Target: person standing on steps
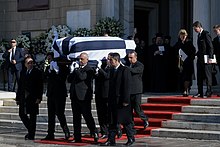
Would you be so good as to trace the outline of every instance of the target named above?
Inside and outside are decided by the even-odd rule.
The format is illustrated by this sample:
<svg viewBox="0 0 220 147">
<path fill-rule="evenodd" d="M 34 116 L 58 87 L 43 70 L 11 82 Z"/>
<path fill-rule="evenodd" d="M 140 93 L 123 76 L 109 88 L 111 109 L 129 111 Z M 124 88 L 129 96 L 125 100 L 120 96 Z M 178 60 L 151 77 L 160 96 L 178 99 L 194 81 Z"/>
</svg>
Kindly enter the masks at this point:
<svg viewBox="0 0 220 147">
<path fill-rule="evenodd" d="M 144 65 L 140 62 L 137 59 L 137 53 L 134 51 L 132 51 L 128 53 L 128 57 L 130 64 L 128 67 L 131 73 L 131 80 L 133 83 L 132 82 L 131 95 L 131 103 L 132 111 L 134 110 L 136 114 L 140 117 L 143 122 L 144 129 L 145 129 L 149 126 L 148 119 L 148 118 L 144 113 L 141 107 L 141 101 L 143 89 L 143 84 L 142 77 L 144 69 Z"/>
<path fill-rule="evenodd" d="M 18 48 L 17 45 L 17 41 L 15 39 L 11 39 L 11 48 L 5 51 L 5 52 L 2 56 L 6 61 L 7 65 L 7 69 L 8 83 L 8 91 L 12 91 L 15 92 L 15 88 L 14 77 L 15 76 L 17 84 L 18 82 L 20 77 L 20 73 L 22 69 L 22 64 L 24 60 L 24 53 L 21 48 Z"/>
<path fill-rule="evenodd" d="M 70 134 L 69 129 L 67 125 L 65 114 L 66 97 L 69 95 L 67 95 L 66 80 L 67 76 L 69 73 L 69 69 L 66 65 L 62 64 L 58 64 L 60 63 L 58 61 L 54 61 L 53 57 L 53 53 L 48 53 L 47 56 L 48 61 L 51 65 L 47 67 L 45 71 L 45 75 L 47 80 L 47 92 L 46 94 L 48 98 L 47 97 L 48 117 L 48 127 L 47 136 L 42 140 L 54 140 L 55 126 L 56 120 L 55 122 L 56 115 L 58 119 L 65 135 L 65 140 L 67 140 L 70 138 Z"/>
<path fill-rule="evenodd" d="M 43 79 L 42 72 L 36 68 L 34 67 L 34 63 L 32 58 L 28 56 L 25 60 L 25 65 L 26 69 L 21 70 L 21 76 L 18 83 L 18 87 L 16 95 L 16 102 L 18 106 L 19 104 L 19 115 L 24 125 L 27 129 L 29 133 L 25 135 L 25 140 L 33 140 L 35 139 L 36 125 L 37 114 L 39 114 L 39 105 L 42 99 L 43 93 Z"/>
<path fill-rule="evenodd" d="M 98 142 L 99 137 L 98 133 L 98 129 L 96 128 L 94 119 L 92 115 L 91 108 L 91 101 L 93 97 L 93 89 L 92 82 L 94 75 L 94 71 L 90 65 L 88 63 L 89 57 L 87 53 L 84 52 L 80 54 L 79 58 L 79 62 L 75 62 L 75 60 L 70 67 L 71 71 L 70 75 L 68 77 L 68 82 L 71 83 L 70 90 L 70 96 L 72 109 L 73 117 L 74 138 L 75 143 L 80 143 L 82 142 L 81 137 L 81 115 L 83 115 L 83 119 L 84 118 L 89 129 L 94 138 L 94 142 Z"/>
<path fill-rule="evenodd" d="M 134 135 L 136 132 L 133 128 L 132 112 L 130 100 L 131 76 L 130 70 L 125 66 L 123 66 L 120 62 L 120 55 L 117 53 L 112 53 L 110 59 L 110 64 L 112 68 L 110 72 L 109 86 L 108 105 L 108 121 L 109 125 L 108 128 L 109 132 L 107 141 L 99 145 L 104 146 L 116 146 L 115 138 L 116 134 L 117 136 L 118 124 L 122 124 L 125 130 L 128 140 L 125 144 L 127 146 L 132 145 L 135 141 Z"/>
<path fill-rule="evenodd" d="M 197 79 L 198 93 L 195 95 L 194 96 L 195 98 L 199 97 L 204 98 L 204 96 L 209 97 L 211 97 L 212 93 L 212 68 L 211 59 L 213 59 L 213 55 L 214 51 L 213 47 L 212 40 L 211 36 L 208 31 L 207 31 L 202 28 L 202 24 L 198 21 L 197 21 L 193 23 L 193 28 L 196 33 L 198 33 L 197 43 L 198 47 L 198 50 L 196 54 L 197 56 Z M 206 84 L 207 88 L 205 95 L 203 93 L 203 80 L 206 80 Z"/>
<path fill-rule="evenodd" d="M 178 36 L 179 36 L 177 43 L 174 46 L 175 52 L 176 52 L 175 54 L 179 56 L 179 61 L 178 65 L 181 76 L 181 85 L 183 81 L 183 87 L 184 91 L 183 93 L 183 97 L 187 97 L 189 95 L 189 91 L 192 81 L 192 79 L 194 71 L 194 62 L 196 50 L 192 42 L 188 36 L 188 34 L 186 30 L 185 29 L 181 29 L 179 32 Z"/>
</svg>

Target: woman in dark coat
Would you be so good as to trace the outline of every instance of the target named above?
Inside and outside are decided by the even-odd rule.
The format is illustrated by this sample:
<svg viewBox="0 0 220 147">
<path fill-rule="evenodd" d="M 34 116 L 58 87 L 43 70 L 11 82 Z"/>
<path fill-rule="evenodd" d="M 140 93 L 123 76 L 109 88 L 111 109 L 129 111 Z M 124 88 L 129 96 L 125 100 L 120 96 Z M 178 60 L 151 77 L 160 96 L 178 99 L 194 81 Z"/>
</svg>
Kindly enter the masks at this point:
<svg viewBox="0 0 220 147">
<path fill-rule="evenodd" d="M 177 53 L 178 54 L 180 55 L 179 60 L 180 61 L 178 66 L 179 66 L 181 74 L 182 74 L 183 85 L 184 89 L 183 96 L 187 97 L 189 93 L 189 89 L 191 85 L 193 73 L 194 73 L 194 66 L 193 62 L 195 58 L 195 54 L 196 50 L 191 40 L 187 37 L 188 35 L 187 31 L 185 29 L 181 29 L 179 32 L 178 36 L 179 36 L 178 42 L 174 45 L 174 47 Z"/>
</svg>

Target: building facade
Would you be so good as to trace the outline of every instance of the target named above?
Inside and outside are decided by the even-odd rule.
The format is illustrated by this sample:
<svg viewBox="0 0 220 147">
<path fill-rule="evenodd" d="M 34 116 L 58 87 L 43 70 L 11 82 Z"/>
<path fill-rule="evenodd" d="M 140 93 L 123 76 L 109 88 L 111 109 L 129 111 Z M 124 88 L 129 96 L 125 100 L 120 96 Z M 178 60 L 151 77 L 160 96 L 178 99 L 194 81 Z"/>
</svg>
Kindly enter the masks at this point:
<svg viewBox="0 0 220 147">
<path fill-rule="evenodd" d="M 30 32 L 32 37 L 33 37 L 47 30 L 53 25 L 66 24 L 73 30 L 84 27 L 89 28 L 93 28 L 96 22 L 102 18 L 107 16 L 110 17 L 114 17 L 123 23 L 125 30 L 124 29 L 125 38 L 133 33 L 134 28 L 138 28 L 137 29 L 143 39 L 149 44 L 151 43 L 151 39 L 156 34 L 154 33 L 161 32 L 172 37 L 172 43 L 176 41 L 178 30 L 181 28 L 186 28 L 192 36 L 193 35 L 192 24 L 195 20 L 201 21 L 205 28 L 212 33 L 212 26 L 219 23 L 219 10 L 218 8 L 220 1 L 216 0 L 139 0 L 44 0 L 48 2 L 48 9 L 44 8 L 43 10 L 37 9 L 27 9 L 19 10 L 21 6 L 30 6 L 30 0 L 0 0 L 0 39 L 9 39 L 20 34 Z M 37 0 L 32 0 L 32 3 L 41 3 Z"/>
</svg>

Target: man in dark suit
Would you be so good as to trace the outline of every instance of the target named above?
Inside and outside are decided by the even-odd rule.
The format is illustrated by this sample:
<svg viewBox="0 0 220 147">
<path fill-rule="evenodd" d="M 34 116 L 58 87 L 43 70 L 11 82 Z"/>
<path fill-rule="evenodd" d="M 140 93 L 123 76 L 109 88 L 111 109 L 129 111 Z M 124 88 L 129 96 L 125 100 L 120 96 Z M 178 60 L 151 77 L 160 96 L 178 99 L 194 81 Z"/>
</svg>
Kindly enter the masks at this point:
<svg viewBox="0 0 220 147">
<path fill-rule="evenodd" d="M 16 102 L 18 106 L 19 104 L 19 115 L 21 119 L 21 120 L 27 129 L 29 134 L 25 135 L 25 140 L 34 140 L 35 136 L 36 126 L 36 118 L 38 113 L 39 115 L 39 103 L 41 102 L 43 93 L 43 82 L 42 73 L 38 69 L 33 67 L 33 60 L 30 56 L 25 59 L 25 65 L 26 69 L 22 69 L 21 76 L 19 80 L 18 89 L 16 95 Z M 28 116 L 29 113 L 29 118 Z"/>
<path fill-rule="evenodd" d="M 143 120 L 143 122 L 144 130 L 149 125 L 147 116 L 144 113 L 141 107 L 141 100 L 143 89 L 143 83 L 142 78 L 144 67 L 144 66 L 141 62 L 137 61 L 137 53 L 134 51 L 132 51 L 128 53 L 128 58 L 130 62 L 130 66 L 128 67 L 130 71 L 132 76 L 132 80 L 130 80 L 134 83 L 132 83 L 131 94 L 131 102 L 132 110 L 134 110 L 137 115 Z"/>
<path fill-rule="evenodd" d="M 42 140 L 54 140 L 55 125 L 55 121 L 56 115 L 58 119 L 65 135 L 65 139 L 67 140 L 70 138 L 70 134 L 69 129 L 67 125 L 65 114 L 66 96 L 67 98 L 66 80 L 68 73 L 69 75 L 69 70 L 67 66 L 64 64 L 60 64 L 59 61 L 54 61 L 53 58 L 53 53 L 48 53 L 47 56 L 48 61 L 51 65 L 47 67 L 45 73 L 46 78 L 47 76 L 47 94 L 46 94 L 48 98 L 47 100 L 48 112 L 48 133 L 46 137 Z"/>
<path fill-rule="evenodd" d="M 216 56 L 217 64 L 220 72 L 220 25 L 216 25 L 214 26 L 213 27 L 213 31 L 216 35 L 215 39 L 214 37 L 212 44 L 213 42 L 214 53 Z M 220 96 L 220 93 L 218 93 L 217 96 Z M 215 76 L 214 74 L 213 76 Z"/>
<path fill-rule="evenodd" d="M 128 140 L 126 144 L 124 144 L 128 146 L 131 145 L 135 142 L 134 134 L 137 132 L 133 129 L 132 112 L 130 101 L 131 74 L 129 69 L 126 67 L 120 64 L 120 55 L 117 53 L 112 53 L 111 55 L 110 62 L 112 69 L 110 73 L 109 89 L 108 104 L 108 115 L 109 131 L 108 140 L 104 143 L 100 145 L 103 146 L 116 146 L 115 137 L 117 133 L 117 126 L 118 124 L 122 124 L 126 132 L 126 133 Z"/>
<path fill-rule="evenodd" d="M 216 56 L 217 62 L 219 69 L 220 71 L 220 25 L 215 25 L 213 28 L 213 30 L 216 35 L 216 36 L 213 40 L 213 42 L 214 52 Z"/>
<path fill-rule="evenodd" d="M 7 63 L 7 67 L 8 83 L 8 91 L 15 91 L 14 78 L 14 74 L 16 78 L 17 83 L 18 82 L 20 77 L 20 73 L 22 69 L 22 63 L 24 59 L 24 54 L 21 48 L 16 47 L 17 43 L 15 39 L 12 39 L 11 42 L 11 49 L 7 50 L 3 55 L 2 57 L 5 58 L 5 59 Z"/>
<path fill-rule="evenodd" d="M 82 142 L 81 137 L 81 115 L 83 115 L 83 119 L 84 118 L 89 129 L 94 138 L 94 141 L 97 142 L 99 138 L 98 133 L 98 131 L 95 125 L 95 122 L 91 112 L 91 101 L 93 97 L 93 89 L 92 82 L 94 74 L 94 70 L 88 64 L 88 60 L 89 58 L 87 53 L 81 53 L 79 57 L 79 64 L 78 62 L 74 62 L 71 66 L 71 72 L 72 72 L 69 76 L 67 81 L 71 83 L 70 90 L 70 96 L 73 115 L 73 119 L 74 135 L 75 142 Z"/>
<path fill-rule="evenodd" d="M 101 138 L 107 138 L 108 132 L 107 124 L 108 125 L 107 119 L 108 95 L 109 90 L 109 86 L 110 68 L 111 70 L 108 59 L 105 60 L 102 60 L 101 65 L 102 66 L 99 66 L 100 64 L 99 62 L 97 69 L 96 68 L 95 80 L 95 98 L 97 113 L 99 123 L 100 127 L 100 133 L 102 134 Z"/>
<path fill-rule="evenodd" d="M 196 33 L 198 33 L 197 46 L 198 44 L 198 52 L 196 53 L 197 57 L 197 80 L 198 90 L 198 94 L 194 95 L 194 97 L 199 97 L 203 98 L 204 97 L 203 90 L 203 80 L 206 80 L 207 88 L 207 90 L 205 94 L 206 97 L 211 97 L 212 93 L 212 67 L 211 60 L 213 57 L 213 51 L 214 53 L 213 47 L 212 40 L 210 35 L 208 31 L 204 30 L 203 31 L 202 24 L 198 21 L 197 21 L 193 23 L 193 28 Z"/>
</svg>

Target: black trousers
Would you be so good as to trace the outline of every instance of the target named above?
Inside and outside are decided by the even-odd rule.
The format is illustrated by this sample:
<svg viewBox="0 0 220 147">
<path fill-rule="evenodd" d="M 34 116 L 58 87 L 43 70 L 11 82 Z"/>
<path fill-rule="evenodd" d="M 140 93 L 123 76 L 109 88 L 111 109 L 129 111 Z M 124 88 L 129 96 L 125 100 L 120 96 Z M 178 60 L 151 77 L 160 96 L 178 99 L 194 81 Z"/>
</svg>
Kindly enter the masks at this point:
<svg viewBox="0 0 220 147">
<path fill-rule="evenodd" d="M 131 104 L 132 110 L 134 110 L 137 115 L 144 121 L 147 121 L 148 119 L 148 118 L 144 113 L 141 107 L 141 94 L 131 94 Z"/>
<path fill-rule="evenodd" d="M 14 75 L 16 79 L 17 84 L 20 77 L 20 73 L 21 71 L 20 70 L 16 70 L 15 67 L 9 67 L 8 72 L 7 70 L 8 80 L 8 91 L 15 91 L 15 87 L 14 83 L 15 85 L 14 80 Z"/>
<path fill-rule="evenodd" d="M 48 134 L 53 135 L 55 131 L 55 123 L 56 115 L 58 119 L 62 128 L 64 129 L 65 125 L 66 127 L 67 125 L 65 114 L 65 111 L 66 97 L 53 97 L 49 96 L 47 100 L 48 112 Z"/>
<path fill-rule="evenodd" d="M 206 64 L 202 63 L 197 60 L 197 77 L 198 93 L 202 95 L 203 95 L 203 82 L 204 78 L 206 80 L 207 90 L 206 92 L 211 92 L 212 82 L 212 65 L 210 64 Z"/>
<path fill-rule="evenodd" d="M 118 124 L 116 123 L 112 124 L 109 124 L 109 128 L 108 129 L 109 133 L 108 136 L 108 140 L 113 143 L 115 143 L 115 138 L 117 134 L 118 126 Z M 136 134 L 136 130 L 134 129 L 133 128 L 133 122 L 125 124 L 122 124 L 124 129 L 125 129 L 126 135 L 129 140 L 129 138 L 133 139 L 135 134 Z"/>
<path fill-rule="evenodd" d="M 74 136 L 75 140 L 80 140 L 81 138 L 81 115 L 82 115 L 86 122 L 88 129 L 89 127 L 90 133 L 94 133 L 94 132 L 98 133 L 98 131 L 95 125 L 95 122 L 91 112 L 91 100 L 85 100 L 71 99 L 71 103 L 73 116 L 73 122 L 74 132 Z"/>
<path fill-rule="evenodd" d="M 25 106 L 22 102 L 19 106 L 19 116 L 24 125 L 27 129 L 28 131 L 29 137 L 33 137 L 33 138 L 35 137 L 36 127 L 36 122 L 37 114 L 35 113 L 34 112 L 29 114 L 29 117 L 28 114 L 26 112 Z"/>
<path fill-rule="evenodd" d="M 102 135 L 106 135 L 108 134 L 108 130 L 107 126 L 108 122 L 107 120 L 108 118 L 107 111 L 108 103 L 108 99 L 106 98 L 104 98 L 98 95 L 97 94 L 95 98 L 97 113 L 98 119 L 100 127 L 100 132 Z"/>
</svg>

